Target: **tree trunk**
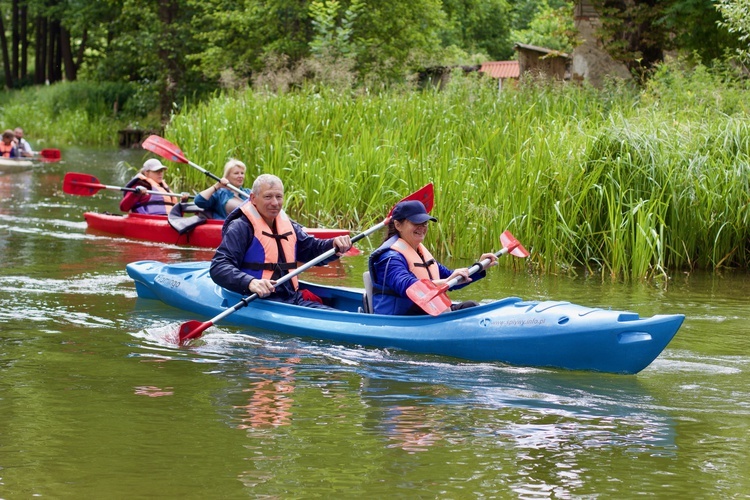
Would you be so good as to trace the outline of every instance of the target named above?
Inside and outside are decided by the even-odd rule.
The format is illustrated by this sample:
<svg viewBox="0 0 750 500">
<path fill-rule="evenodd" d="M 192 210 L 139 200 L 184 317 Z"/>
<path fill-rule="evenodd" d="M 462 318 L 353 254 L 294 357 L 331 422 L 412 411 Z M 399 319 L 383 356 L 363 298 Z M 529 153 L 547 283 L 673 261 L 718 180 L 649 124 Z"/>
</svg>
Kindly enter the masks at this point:
<svg viewBox="0 0 750 500">
<path fill-rule="evenodd" d="M 62 81 L 63 79 L 62 65 L 61 34 L 61 24 L 59 20 L 57 20 L 53 22 L 55 23 L 56 33 L 54 57 L 55 81 Z"/>
<path fill-rule="evenodd" d="M 73 60 L 71 48 L 70 35 L 66 28 L 62 27 L 60 29 L 60 50 L 62 62 L 64 66 L 65 78 L 68 81 L 75 81 L 76 77 L 77 69 Z"/>
<path fill-rule="evenodd" d="M 12 78 L 16 83 L 19 79 L 20 74 L 19 67 L 19 9 L 18 0 L 12 0 L 12 25 L 11 29 L 12 33 L 11 43 L 12 63 Z"/>
<path fill-rule="evenodd" d="M 56 22 L 47 19 L 47 33 L 46 56 L 46 82 L 53 83 L 56 81 L 54 77 L 55 43 L 57 33 L 55 23 Z"/>
<path fill-rule="evenodd" d="M 35 75 L 34 80 L 35 84 L 44 84 L 46 81 L 46 72 L 47 39 L 48 35 L 47 30 L 47 19 L 39 15 L 36 19 L 36 28 L 37 38 L 35 46 Z"/>
<path fill-rule="evenodd" d="M 84 29 L 82 35 L 81 42 L 76 56 L 75 67 L 77 68 L 81 66 L 83 62 L 84 54 L 87 43 L 87 36 L 88 32 L 87 29 Z"/>
<path fill-rule="evenodd" d="M 158 11 L 159 19 L 164 25 L 164 30 L 162 34 L 162 38 L 159 44 L 158 55 L 164 66 L 164 83 L 160 92 L 160 110 L 163 122 L 168 120 L 172 105 L 175 99 L 176 94 L 176 90 L 180 82 L 179 65 L 170 46 L 174 41 L 171 27 L 173 21 L 176 17 L 178 10 L 178 2 L 175 0 L 159 0 L 159 6 Z"/>
<path fill-rule="evenodd" d="M 13 81 L 11 71 L 10 61 L 8 52 L 7 41 L 3 20 L 3 16 L 0 12 L 0 49 L 2 52 L 4 74 L 5 76 L 5 86 L 8 90 L 13 87 Z"/>
<path fill-rule="evenodd" d="M 29 44 L 27 28 L 28 30 L 28 7 L 25 2 L 21 7 L 20 14 L 20 27 L 21 57 L 20 78 L 25 81 L 28 75 L 28 46 Z"/>
</svg>

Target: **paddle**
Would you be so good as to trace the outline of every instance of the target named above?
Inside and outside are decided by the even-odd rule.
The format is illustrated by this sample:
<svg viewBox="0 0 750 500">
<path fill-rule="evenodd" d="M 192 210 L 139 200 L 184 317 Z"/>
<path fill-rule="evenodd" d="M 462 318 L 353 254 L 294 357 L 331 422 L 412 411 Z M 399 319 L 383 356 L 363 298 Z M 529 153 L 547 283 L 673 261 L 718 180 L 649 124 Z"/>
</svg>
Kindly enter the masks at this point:
<svg viewBox="0 0 750 500">
<path fill-rule="evenodd" d="M 236 311 L 246 306 L 260 296 L 255 293 L 247 297 L 243 297 L 241 301 L 209 320 L 204 322 L 193 320 L 187 321 L 180 326 L 179 333 L 179 339 L 180 345 L 188 340 L 199 337 L 205 330 Z M 417 200 L 422 202 L 428 212 L 432 210 L 434 199 L 433 184 L 429 183 L 400 201 L 406 201 Z M 331 257 L 336 253 L 337 249 L 333 248 L 323 254 L 299 267 L 276 281 L 277 286 L 289 280 L 321 262 Z M 383 221 L 350 239 L 353 244 L 385 226 L 389 223 L 394 206 Z"/>
<path fill-rule="evenodd" d="M 61 157 L 61 153 L 59 149 L 46 148 L 41 150 L 38 154 L 39 154 L 44 162 L 55 162 L 60 161 Z"/>
<path fill-rule="evenodd" d="M 91 175 L 82 173 L 69 172 L 64 175 L 63 189 L 65 193 L 84 196 L 92 196 L 102 189 L 109 189 L 118 190 L 126 192 L 136 192 L 137 188 L 124 187 L 100 184 L 97 178 Z M 148 190 L 145 193 L 157 195 L 165 195 L 162 191 Z M 172 196 L 181 197 L 180 193 L 173 193 L 166 196 Z"/>
<path fill-rule="evenodd" d="M 195 168 L 204 174 L 218 182 L 221 181 L 221 178 L 196 164 L 186 158 L 181 150 L 177 146 L 163 138 L 156 135 L 152 135 L 143 141 L 142 147 L 168 160 L 179 163 L 186 163 Z M 227 184 L 226 187 L 238 194 L 245 199 L 249 198 L 249 195 L 232 184 Z"/>
<path fill-rule="evenodd" d="M 416 282 L 407 289 L 407 296 L 416 304 L 426 312 L 432 316 L 436 316 L 447 310 L 450 310 L 451 305 L 451 301 L 445 294 L 446 291 L 462 281 L 463 277 L 459 276 L 438 287 L 430 279 L 423 279 Z M 508 231 L 504 231 L 500 237 L 503 248 L 494 254 L 498 257 L 508 253 L 515 256 L 524 258 L 529 256 L 528 252 L 512 234 Z M 490 264 L 490 259 L 484 259 L 483 261 L 476 263 L 469 268 L 469 276 L 485 268 Z"/>
</svg>

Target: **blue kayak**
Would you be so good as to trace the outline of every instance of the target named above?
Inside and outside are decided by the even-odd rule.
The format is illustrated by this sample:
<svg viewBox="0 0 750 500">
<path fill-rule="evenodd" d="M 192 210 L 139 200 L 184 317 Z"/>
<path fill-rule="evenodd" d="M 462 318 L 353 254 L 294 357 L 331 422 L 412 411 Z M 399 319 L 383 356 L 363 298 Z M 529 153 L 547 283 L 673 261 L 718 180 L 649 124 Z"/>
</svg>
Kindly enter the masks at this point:
<svg viewBox="0 0 750 500">
<path fill-rule="evenodd" d="M 635 374 L 647 367 L 666 347 L 684 321 L 683 314 L 661 315 L 641 319 L 637 313 L 591 308 L 560 301 L 527 301 L 514 297 L 436 316 L 391 316 L 362 313 L 363 291 L 301 282 L 301 286 L 309 289 L 339 311 L 319 310 L 259 299 L 227 316 L 224 323 L 342 343 L 446 356 L 480 362 L 499 362 L 518 366 L 551 367 L 573 370 L 588 370 L 624 374 Z M 215 284 L 209 276 L 209 262 L 166 264 L 155 261 L 140 261 L 127 264 L 127 273 L 134 280 L 139 298 L 159 300 L 195 315 L 211 318 L 238 303 L 242 297 Z"/>
</svg>

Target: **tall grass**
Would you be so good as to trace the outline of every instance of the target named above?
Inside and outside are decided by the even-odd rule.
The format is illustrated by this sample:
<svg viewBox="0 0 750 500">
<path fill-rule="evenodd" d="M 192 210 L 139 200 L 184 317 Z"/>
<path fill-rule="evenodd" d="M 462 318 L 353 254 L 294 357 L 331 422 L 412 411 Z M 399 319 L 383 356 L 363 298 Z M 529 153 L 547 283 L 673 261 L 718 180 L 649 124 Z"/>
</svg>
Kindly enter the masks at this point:
<svg viewBox="0 0 750 500">
<path fill-rule="evenodd" d="M 312 88 L 293 94 L 271 95 L 252 91 L 217 97 L 173 117 L 166 136 L 181 147 L 192 161 L 219 174 L 224 161 L 233 156 L 248 163 L 248 184 L 259 172 L 277 173 L 285 182 L 287 211 L 302 224 L 363 230 L 381 220 L 397 200 L 430 181 L 436 185 L 435 223 L 430 232 L 430 245 L 440 257 L 470 258 L 499 247 L 500 232 L 509 228 L 533 254 L 528 264 L 543 272 L 586 272 L 614 278 L 650 279 L 664 277 L 673 269 L 748 267 L 750 136 L 747 88 L 728 83 L 702 69 L 688 73 L 667 66 L 642 93 L 622 87 L 596 91 L 591 88 L 535 82 L 501 92 L 473 78 L 456 77 L 444 92 L 351 94 Z M 200 172 L 184 166 L 177 181 L 200 189 L 208 182 Z M 503 265 L 520 265 L 518 260 L 506 259 Z"/>
<path fill-rule="evenodd" d="M 31 87 L 15 91 L 4 92 L 0 100 L 0 125 L 4 129 L 22 127 L 28 139 L 36 149 L 69 145 L 117 145 L 118 130 L 129 127 L 158 128 L 158 116 L 149 116 L 139 105 L 136 87 L 128 83 L 88 82 L 62 82 L 42 87 Z"/>
</svg>

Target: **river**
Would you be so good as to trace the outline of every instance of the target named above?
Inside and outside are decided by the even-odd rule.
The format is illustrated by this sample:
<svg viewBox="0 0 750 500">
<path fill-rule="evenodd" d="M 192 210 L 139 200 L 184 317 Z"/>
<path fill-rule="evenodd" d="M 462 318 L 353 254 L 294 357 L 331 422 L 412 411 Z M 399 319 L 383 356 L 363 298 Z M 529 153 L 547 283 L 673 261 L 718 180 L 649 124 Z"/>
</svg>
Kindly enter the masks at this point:
<svg viewBox="0 0 750 500">
<path fill-rule="evenodd" d="M 669 346 L 648 368 L 634 376 L 513 367 L 374 349 L 363 349 L 224 326 L 212 327 L 196 346 L 180 349 L 158 334 L 194 317 L 154 301 L 138 299 L 124 268 L 128 262 L 151 258 L 170 262 L 211 259 L 212 251 L 134 241 L 88 232 L 82 214 L 86 211 L 117 211 L 120 192 L 106 189 L 91 197 L 64 194 L 61 184 L 66 171 L 93 173 L 103 184 L 122 185 L 133 175 L 120 162 L 138 165 L 145 159 L 145 151 L 71 149 L 62 149 L 63 161 L 18 172 L 0 173 L 0 498 L 321 498 L 325 497 L 480 498 L 749 498 L 750 482 L 747 466 L 750 443 L 750 279 L 746 272 L 674 274 L 666 287 L 579 277 L 539 276 L 501 268 L 461 293 L 461 299 L 501 298 L 550 299 L 635 311 L 644 316 L 663 313 L 686 313 L 685 323 Z M 324 283 L 360 286 L 366 252 L 305 276 Z"/>
</svg>

